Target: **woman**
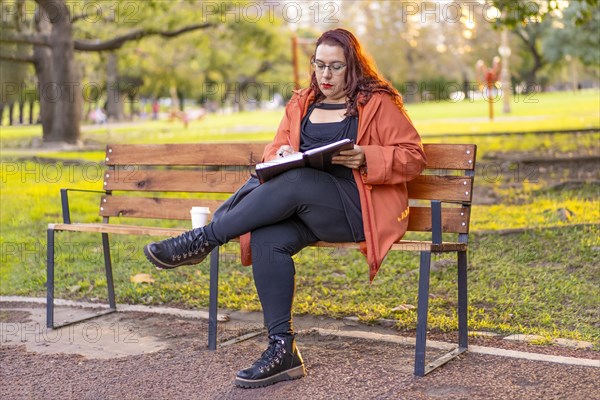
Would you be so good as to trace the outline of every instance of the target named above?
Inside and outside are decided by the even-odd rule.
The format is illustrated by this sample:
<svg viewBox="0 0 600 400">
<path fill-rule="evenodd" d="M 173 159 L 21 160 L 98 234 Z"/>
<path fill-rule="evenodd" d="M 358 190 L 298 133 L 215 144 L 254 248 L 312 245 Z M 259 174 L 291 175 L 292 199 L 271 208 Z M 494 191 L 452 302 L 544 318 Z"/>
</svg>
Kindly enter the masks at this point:
<svg viewBox="0 0 600 400">
<path fill-rule="evenodd" d="M 241 246 L 244 255 L 252 248 L 253 275 L 269 333 L 269 347 L 251 367 L 237 373 L 235 385 L 251 388 L 305 376 L 304 364 L 295 343 L 291 314 L 295 285 L 294 280 L 295 270 L 292 256 L 303 248 L 319 240 L 331 242 L 360 242 L 361 251 L 366 255 L 372 280 L 391 245 L 402 237 L 407 227 L 408 206 L 406 182 L 420 174 L 426 163 L 420 139 L 405 112 L 398 92 L 380 76 L 352 33 L 343 29 L 335 29 L 324 33 L 318 40 L 312 61 L 313 69 L 310 88 L 296 91 L 288 104 L 273 142 L 265 147 L 263 160 L 270 160 L 346 138 L 354 140 L 354 148 L 341 153 L 332 160 L 334 166 L 327 172 L 306 168 L 289 170 L 259 186 L 253 178 L 217 211 L 211 223 L 177 237 L 147 245 L 144 251 L 149 260 L 158 267 L 164 269 L 201 262 L 214 247 L 242 235 Z"/>
</svg>

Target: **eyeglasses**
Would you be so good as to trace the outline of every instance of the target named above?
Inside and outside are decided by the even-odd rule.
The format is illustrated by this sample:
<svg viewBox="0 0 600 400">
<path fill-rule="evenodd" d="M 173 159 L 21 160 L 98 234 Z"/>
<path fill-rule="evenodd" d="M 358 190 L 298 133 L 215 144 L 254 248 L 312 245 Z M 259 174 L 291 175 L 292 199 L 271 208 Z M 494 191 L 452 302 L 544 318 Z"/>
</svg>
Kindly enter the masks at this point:
<svg viewBox="0 0 600 400">
<path fill-rule="evenodd" d="M 312 61 L 311 64 L 316 73 L 323 74 L 325 71 L 327 67 L 333 75 L 337 75 L 341 74 L 346 66 L 346 64 L 339 62 L 335 62 L 331 64 L 326 64 L 319 61 Z"/>
</svg>

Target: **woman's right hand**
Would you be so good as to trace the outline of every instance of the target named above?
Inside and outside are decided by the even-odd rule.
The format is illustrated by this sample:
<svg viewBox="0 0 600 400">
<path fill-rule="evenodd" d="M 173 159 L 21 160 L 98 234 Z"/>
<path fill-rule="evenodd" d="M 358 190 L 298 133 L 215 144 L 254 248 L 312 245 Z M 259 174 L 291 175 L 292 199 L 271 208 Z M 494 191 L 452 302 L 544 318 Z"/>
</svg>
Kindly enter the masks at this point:
<svg viewBox="0 0 600 400">
<path fill-rule="evenodd" d="M 284 157 L 295 153 L 294 149 L 289 145 L 283 145 L 278 149 L 277 153 L 276 153 L 278 157 Z"/>
</svg>

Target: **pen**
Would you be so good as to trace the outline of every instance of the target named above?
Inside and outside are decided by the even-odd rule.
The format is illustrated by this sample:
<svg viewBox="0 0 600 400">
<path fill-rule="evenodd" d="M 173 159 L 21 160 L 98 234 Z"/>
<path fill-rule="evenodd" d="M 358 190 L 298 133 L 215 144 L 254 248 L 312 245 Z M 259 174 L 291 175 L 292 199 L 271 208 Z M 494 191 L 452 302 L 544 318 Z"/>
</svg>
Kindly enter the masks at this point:
<svg viewBox="0 0 600 400">
<path fill-rule="evenodd" d="M 287 139 L 288 144 L 293 150 L 293 145 L 292 147 L 290 136 L 288 134 Z M 285 151 L 281 150 L 277 153 L 279 155 L 277 156 L 284 157 L 284 152 Z"/>
</svg>

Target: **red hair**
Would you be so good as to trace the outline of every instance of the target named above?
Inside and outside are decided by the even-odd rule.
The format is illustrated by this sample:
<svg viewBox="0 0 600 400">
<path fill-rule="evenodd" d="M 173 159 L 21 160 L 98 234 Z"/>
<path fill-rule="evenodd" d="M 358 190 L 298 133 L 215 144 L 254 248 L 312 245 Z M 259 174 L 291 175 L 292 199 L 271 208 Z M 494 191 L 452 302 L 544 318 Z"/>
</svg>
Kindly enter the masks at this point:
<svg viewBox="0 0 600 400">
<path fill-rule="evenodd" d="M 322 44 L 341 47 L 343 51 L 346 60 L 345 81 L 345 93 L 348 98 L 347 103 L 347 111 L 346 115 L 352 116 L 357 115 L 357 108 L 366 104 L 370 99 L 374 92 L 384 92 L 389 94 L 394 100 L 401 110 L 403 106 L 402 98 L 398 91 L 377 71 L 374 61 L 366 53 L 357 39 L 350 31 L 340 28 L 324 32 L 317 41 L 315 48 L 315 53 L 318 46 Z M 316 95 L 315 102 L 319 102 L 324 101 L 325 97 L 319 88 L 314 70 L 311 75 L 311 80 L 310 87 Z"/>
</svg>

